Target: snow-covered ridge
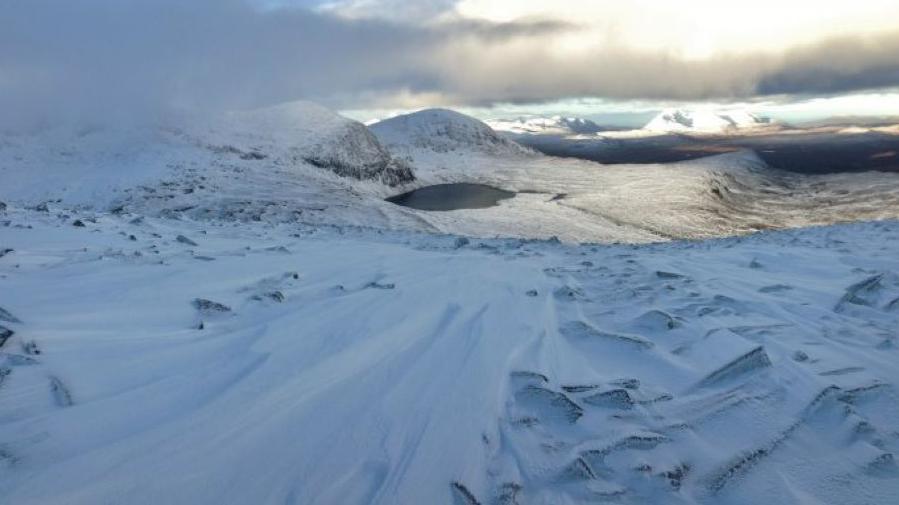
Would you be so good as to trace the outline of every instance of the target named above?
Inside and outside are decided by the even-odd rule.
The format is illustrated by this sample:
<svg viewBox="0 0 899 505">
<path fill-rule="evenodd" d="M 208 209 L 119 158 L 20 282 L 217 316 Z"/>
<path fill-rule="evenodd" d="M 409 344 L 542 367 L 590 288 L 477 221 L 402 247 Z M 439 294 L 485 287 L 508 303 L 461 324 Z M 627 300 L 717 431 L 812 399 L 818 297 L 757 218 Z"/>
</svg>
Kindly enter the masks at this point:
<svg viewBox="0 0 899 505">
<path fill-rule="evenodd" d="M 565 117 L 556 115 L 551 117 L 521 117 L 513 119 L 489 119 L 484 122 L 496 131 L 517 134 L 541 134 L 564 135 L 575 135 L 592 134 L 602 131 L 602 127 L 589 119 L 574 117 Z"/>
<path fill-rule="evenodd" d="M 153 186 L 166 178 L 183 178 L 187 172 L 204 172 L 210 182 L 228 177 L 225 172 L 257 172 L 264 174 L 283 172 L 284 182 L 294 179 L 316 180 L 335 174 L 347 180 L 394 186 L 415 180 L 412 169 L 402 160 L 392 156 L 365 126 L 312 103 L 298 102 L 258 110 L 235 112 L 213 117 L 170 119 L 166 124 L 115 128 L 105 127 L 78 129 L 60 126 L 25 134 L 0 135 L 0 199 L 27 202 L 61 198 L 70 203 L 98 205 L 115 197 L 115 193 L 143 185 Z"/>
<path fill-rule="evenodd" d="M 341 176 L 364 180 L 376 180 L 389 185 L 396 185 L 415 180 L 411 168 L 403 161 L 393 157 L 362 123 L 343 117 L 319 105 L 307 102 L 294 102 L 269 108 L 229 114 L 223 134 L 222 140 L 247 152 L 258 152 L 261 148 L 274 154 L 279 154 L 294 162 L 303 161 L 321 168 L 329 169 Z"/>
<path fill-rule="evenodd" d="M 743 110 L 721 111 L 692 110 L 680 109 L 666 109 L 660 113 L 645 126 L 644 130 L 654 132 L 670 132 L 723 133 L 739 130 L 762 128 L 774 125 L 769 118 L 762 117 Z"/>
<path fill-rule="evenodd" d="M 531 150 L 501 136 L 485 123 L 469 116 L 448 109 L 428 109 L 383 120 L 368 126 L 379 140 L 391 150 L 404 151 L 420 149 L 441 153 L 460 151 L 486 154 L 518 156 L 534 154 Z"/>
</svg>

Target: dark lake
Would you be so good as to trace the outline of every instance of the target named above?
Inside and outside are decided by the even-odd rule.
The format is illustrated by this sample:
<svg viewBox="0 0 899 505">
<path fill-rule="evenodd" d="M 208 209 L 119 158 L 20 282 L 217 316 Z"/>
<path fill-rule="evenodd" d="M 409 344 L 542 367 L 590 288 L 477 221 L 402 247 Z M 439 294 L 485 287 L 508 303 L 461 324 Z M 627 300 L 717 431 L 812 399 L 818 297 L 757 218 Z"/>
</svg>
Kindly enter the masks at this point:
<svg viewBox="0 0 899 505">
<path fill-rule="evenodd" d="M 487 208 L 497 205 L 499 201 L 515 196 L 514 192 L 505 191 L 488 185 L 465 183 L 454 183 L 429 186 L 388 198 L 386 200 L 395 204 L 425 211 L 446 211 L 464 209 L 478 209 Z"/>
</svg>

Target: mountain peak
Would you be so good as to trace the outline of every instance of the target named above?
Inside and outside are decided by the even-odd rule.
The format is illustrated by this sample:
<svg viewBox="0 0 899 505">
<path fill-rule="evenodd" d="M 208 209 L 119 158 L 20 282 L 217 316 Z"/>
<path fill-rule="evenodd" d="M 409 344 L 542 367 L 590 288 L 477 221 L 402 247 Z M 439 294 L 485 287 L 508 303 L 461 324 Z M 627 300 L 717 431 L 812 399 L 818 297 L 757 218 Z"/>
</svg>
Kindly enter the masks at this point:
<svg viewBox="0 0 899 505">
<path fill-rule="evenodd" d="M 385 145 L 392 149 L 423 149 L 438 152 L 447 152 L 465 150 L 494 154 L 531 154 L 530 150 L 501 136 L 484 122 L 452 110 L 435 108 L 428 109 L 383 120 L 369 126 L 374 135 Z"/>
<path fill-rule="evenodd" d="M 662 111 L 645 126 L 644 130 L 659 132 L 686 132 L 709 133 L 722 133 L 730 131 L 759 128 L 772 125 L 771 120 L 754 114 L 744 110 L 730 110 L 722 111 L 675 109 L 671 108 Z"/>
</svg>

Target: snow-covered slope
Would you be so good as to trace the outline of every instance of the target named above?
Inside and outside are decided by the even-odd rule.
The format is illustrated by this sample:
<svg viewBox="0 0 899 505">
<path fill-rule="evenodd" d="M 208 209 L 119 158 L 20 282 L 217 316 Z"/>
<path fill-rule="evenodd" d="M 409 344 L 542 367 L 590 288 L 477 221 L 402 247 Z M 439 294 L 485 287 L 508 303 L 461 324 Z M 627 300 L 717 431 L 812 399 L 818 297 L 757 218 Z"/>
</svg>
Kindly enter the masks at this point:
<svg viewBox="0 0 899 505">
<path fill-rule="evenodd" d="M 298 102 L 260 110 L 230 113 L 220 117 L 186 118 L 165 125 L 122 128 L 71 128 L 62 126 L 24 134 L 7 134 L 0 136 L 0 199 L 33 203 L 60 198 L 71 204 L 102 205 L 140 186 L 154 187 L 165 179 L 183 179 L 192 173 L 213 183 L 232 177 L 237 173 L 255 172 L 259 176 L 280 171 L 286 182 L 300 177 L 312 184 L 332 173 L 349 179 L 395 185 L 411 182 L 414 176 L 409 166 L 393 157 L 362 124 L 342 117 L 316 104 Z"/>
<path fill-rule="evenodd" d="M 650 246 L 563 246 L 554 242 L 461 240 L 449 237 L 247 222 L 174 220 L 79 212 L 64 214 L 29 211 L 13 206 L 0 216 L 0 325 L 7 329 L 0 341 L 0 502 L 19 505 L 178 504 L 583 504 L 587 503 L 725 505 L 798 503 L 851 505 L 890 504 L 899 493 L 899 412 L 896 328 L 899 322 L 899 223 L 861 224 L 706 242 Z"/>
<path fill-rule="evenodd" d="M 411 168 L 402 161 L 396 159 L 386 150 L 363 124 L 346 118 L 316 104 L 305 102 L 294 102 L 270 108 L 229 114 L 224 129 L 219 129 L 222 123 L 215 123 L 210 131 L 222 135 L 222 140 L 253 157 L 255 152 L 270 153 L 294 162 L 303 161 L 318 167 L 328 169 L 339 175 L 360 180 L 375 180 L 392 186 L 410 182 L 414 179 Z"/>
<path fill-rule="evenodd" d="M 660 113 L 645 126 L 644 130 L 652 132 L 715 133 L 723 133 L 741 130 L 763 128 L 772 126 L 770 119 L 761 117 L 743 110 L 725 111 L 687 110 L 681 109 L 666 109 Z"/>
<path fill-rule="evenodd" d="M 498 134 L 486 124 L 474 118 L 446 109 L 427 109 L 413 113 L 398 116 L 375 123 L 368 127 L 385 146 L 398 152 L 407 152 L 414 149 L 421 149 L 441 153 L 458 151 L 485 154 L 509 156 L 532 155 L 532 151 Z"/>
<path fill-rule="evenodd" d="M 497 131 L 515 134 L 560 135 L 575 135 L 592 134 L 602 131 L 601 127 L 593 121 L 587 119 L 574 117 L 554 116 L 550 117 L 522 117 L 514 119 L 494 119 L 485 121 L 490 127 Z"/>
</svg>

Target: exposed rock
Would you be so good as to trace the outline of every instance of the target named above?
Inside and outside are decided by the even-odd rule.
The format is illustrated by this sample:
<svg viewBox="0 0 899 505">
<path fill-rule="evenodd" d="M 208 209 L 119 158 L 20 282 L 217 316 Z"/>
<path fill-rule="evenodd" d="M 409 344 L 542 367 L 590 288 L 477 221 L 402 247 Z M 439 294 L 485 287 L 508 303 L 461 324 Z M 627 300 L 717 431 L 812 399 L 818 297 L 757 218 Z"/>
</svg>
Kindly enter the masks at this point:
<svg viewBox="0 0 899 505">
<path fill-rule="evenodd" d="M 597 385 L 563 385 L 562 390 L 569 393 L 581 393 L 591 391 L 600 387 Z"/>
<path fill-rule="evenodd" d="M 640 380 L 633 378 L 625 378 L 612 381 L 612 384 L 622 387 L 622 388 L 634 390 L 639 389 L 641 384 Z"/>
<path fill-rule="evenodd" d="M 192 303 L 195 309 L 205 314 L 210 315 L 218 313 L 224 313 L 231 312 L 231 308 L 226 305 L 206 299 L 195 298 Z"/>
<path fill-rule="evenodd" d="M 584 402 L 594 406 L 627 410 L 633 408 L 635 402 L 626 389 L 617 389 L 598 393 L 582 399 Z"/>
<path fill-rule="evenodd" d="M 461 503 L 463 505 L 481 505 L 481 503 L 468 488 L 458 481 L 455 481 L 450 484 L 457 503 Z"/>
<path fill-rule="evenodd" d="M 40 349 L 35 341 L 30 341 L 22 344 L 22 348 L 24 353 L 28 355 L 40 355 L 42 351 Z"/>
<path fill-rule="evenodd" d="M 563 470 L 563 475 L 567 478 L 577 480 L 591 480 L 596 479 L 596 475 L 590 467 L 582 457 L 578 457 Z"/>
<path fill-rule="evenodd" d="M 582 451 L 581 456 L 592 467 L 603 465 L 606 456 L 614 452 L 625 450 L 650 450 L 663 443 L 670 442 L 669 438 L 659 434 L 651 433 L 641 433 L 627 436 L 611 444 L 601 448 Z"/>
<path fill-rule="evenodd" d="M 799 362 L 805 362 L 809 360 L 809 358 L 808 354 L 803 351 L 799 350 L 798 350 L 793 353 L 792 358 L 794 361 Z"/>
<path fill-rule="evenodd" d="M 346 129 L 327 141 L 316 145 L 303 157 L 305 161 L 319 168 L 326 168 L 343 177 L 349 177 L 361 180 L 378 180 L 386 185 L 393 186 L 405 184 L 415 180 L 412 169 L 405 160 L 392 157 L 381 145 L 373 134 L 360 123 L 348 123 Z"/>
<path fill-rule="evenodd" d="M 501 485 L 495 501 L 497 505 L 518 505 L 519 503 L 517 497 L 522 488 L 520 484 L 512 482 L 508 482 Z"/>
<path fill-rule="evenodd" d="M 198 244 L 194 241 L 187 237 L 179 234 L 176 238 L 177 242 L 192 246 L 198 246 Z"/>
<path fill-rule="evenodd" d="M 274 291 L 268 292 L 261 294 L 252 296 L 251 298 L 256 301 L 271 300 L 280 303 L 284 302 L 286 298 L 284 294 L 280 291 Z"/>
<path fill-rule="evenodd" d="M 671 272 L 663 271 L 656 271 L 656 277 L 663 279 L 681 279 L 686 277 L 681 274 Z"/>
<path fill-rule="evenodd" d="M 12 337 L 16 333 L 10 329 L 0 325 L 0 348 L 2 348 L 8 339 Z"/>
<path fill-rule="evenodd" d="M 6 310 L 0 307 L 0 321 L 4 321 L 14 323 L 22 323 L 22 321 L 16 317 Z"/>
<path fill-rule="evenodd" d="M 374 281 L 369 283 L 365 287 L 367 288 L 387 290 L 391 290 L 395 289 L 395 283 L 379 283 Z"/>
</svg>

